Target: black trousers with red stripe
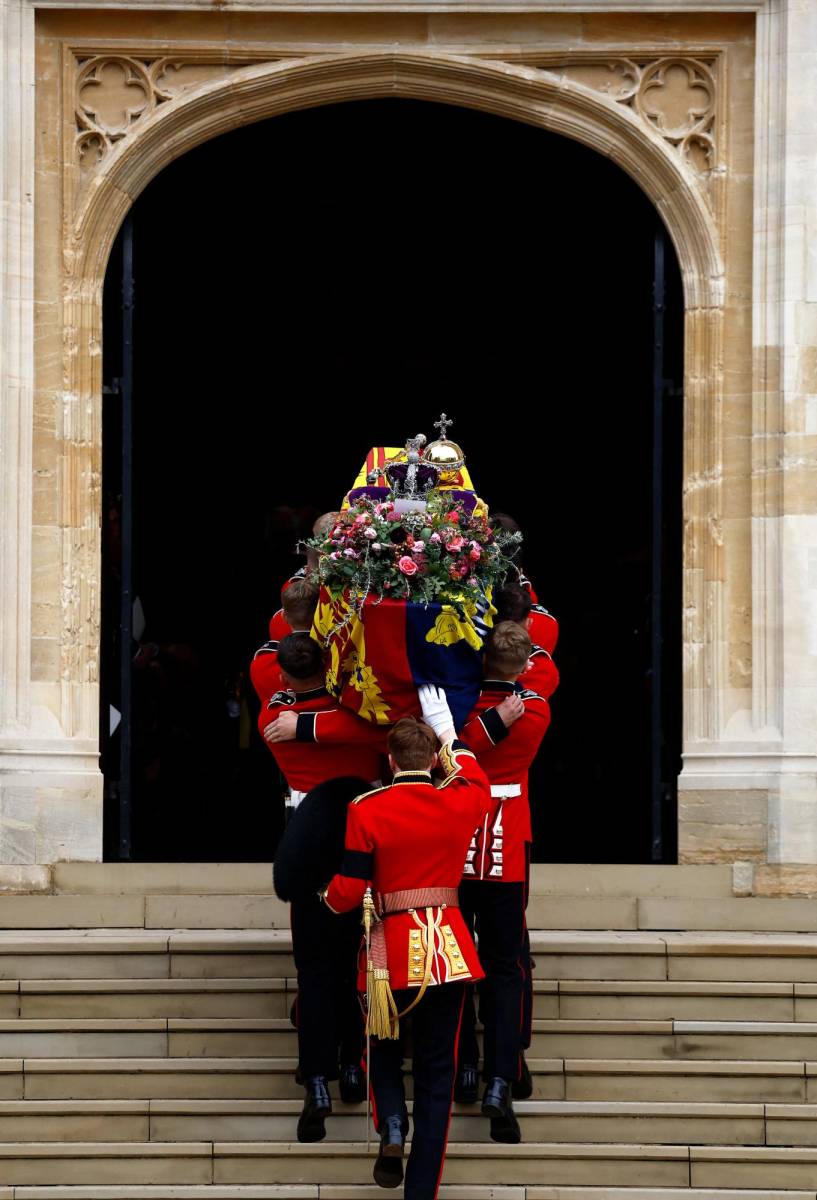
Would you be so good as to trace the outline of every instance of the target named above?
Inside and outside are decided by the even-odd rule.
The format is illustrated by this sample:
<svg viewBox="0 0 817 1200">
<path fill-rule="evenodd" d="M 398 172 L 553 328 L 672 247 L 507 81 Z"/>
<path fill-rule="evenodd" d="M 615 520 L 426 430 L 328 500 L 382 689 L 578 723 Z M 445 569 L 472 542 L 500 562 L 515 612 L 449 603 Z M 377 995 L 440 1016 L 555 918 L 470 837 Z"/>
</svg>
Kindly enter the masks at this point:
<svg viewBox="0 0 817 1200">
<path fill-rule="evenodd" d="M 456 1068 L 458 1036 L 464 996 L 464 984 L 454 982 L 429 987 L 419 1004 L 401 1024 L 401 1040 L 371 1039 L 371 1082 L 378 1125 L 392 1115 L 400 1118 L 404 1131 L 409 1130 L 402 1069 L 406 1026 L 410 1027 L 414 1085 L 413 1128 L 404 1188 L 404 1200 L 434 1200 L 438 1190 L 445 1158 Z M 398 1011 L 403 1011 L 416 996 L 416 990 L 407 989 L 394 992 Z"/>
<path fill-rule="evenodd" d="M 364 1022 L 357 991 L 357 957 L 361 942 L 360 910 L 339 916 L 329 911 L 316 895 L 292 900 L 291 906 L 291 925 L 294 956 L 298 980 L 298 993 L 296 1011 L 300 1070 L 304 1080 L 314 1076 L 337 1079 L 339 1065 L 361 1065 L 364 1051 Z"/>
<path fill-rule="evenodd" d="M 525 1020 L 525 979 L 529 961 L 529 950 L 526 954 L 525 884 L 475 880 L 462 881 L 459 889 L 461 912 L 478 939 L 478 953 L 487 977 L 479 984 L 480 1014 L 483 1024 L 484 1076 L 489 1079 L 498 1076 L 510 1082 L 519 1077 L 521 1042 Z M 473 1018 L 473 1004 L 468 1004 L 462 1032 L 460 1054 L 461 1061 L 476 1065 L 479 1057 Z"/>
</svg>

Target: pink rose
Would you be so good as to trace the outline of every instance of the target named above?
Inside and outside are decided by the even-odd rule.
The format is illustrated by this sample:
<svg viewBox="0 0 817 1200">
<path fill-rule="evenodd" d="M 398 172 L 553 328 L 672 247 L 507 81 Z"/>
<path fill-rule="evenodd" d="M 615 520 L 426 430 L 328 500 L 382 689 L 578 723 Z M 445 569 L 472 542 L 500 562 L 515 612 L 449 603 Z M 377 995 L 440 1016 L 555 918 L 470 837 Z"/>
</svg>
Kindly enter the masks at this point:
<svg viewBox="0 0 817 1200">
<path fill-rule="evenodd" d="M 355 524 L 358 525 L 368 523 L 369 519 L 368 515 L 364 514 L 361 514 L 355 517 Z"/>
<path fill-rule="evenodd" d="M 473 547 L 469 553 L 469 558 L 474 562 L 478 561 L 481 557 L 481 551 L 479 547 Z"/>
<path fill-rule="evenodd" d="M 450 540 L 447 544 L 448 546 L 448 550 L 453 553 L 461 550 L 465 543 L 465 539 L 461 536 L 458 535 Z"/>
<path fill-rule="evenodd" d="M 434 532 L 430 535 L 429 541 L 436 544 L 439 544 L 441 540 L 440 533 Z"/>
<path fill-rule="evenodd" d="M 330 559 L 335 560 L 339 559 L 340 555 L 339 551 L 335 550 L 329 555 Z"/>
<path fill-rule="evenodd" d="M 352 548 L 348 548 L 344 551 L 344 555 L 349 558 L 358 558 L 358 552 Z"/>
<path fill-rule="evenodd" d="M 364 536 L 369 539 L 375 539 L 377 536 L 376 529 L 369 527 L 364 532 Z"/>
<path fill-rule="evenodd" d="M 398 568 L 404 575 L 411 576 L 417 572 L 418 567 L 415 561 L 408 556 L 402 556 L 398 562 Z"/>
</svg>

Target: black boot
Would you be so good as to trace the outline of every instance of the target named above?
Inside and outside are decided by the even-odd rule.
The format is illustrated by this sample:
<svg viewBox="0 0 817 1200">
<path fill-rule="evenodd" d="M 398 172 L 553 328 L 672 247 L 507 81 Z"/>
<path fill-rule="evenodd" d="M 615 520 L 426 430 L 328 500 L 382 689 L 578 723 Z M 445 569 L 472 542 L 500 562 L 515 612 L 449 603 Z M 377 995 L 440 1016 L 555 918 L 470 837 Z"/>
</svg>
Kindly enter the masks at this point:
<svg viewBox="0 0 817 1200">
<path fill-rule="evenodd" d="M 533 1082 L 531 1072 L 525 1058 L 524 1052 L 520 1052 L 520 1073 L 518 1079 L 512 1083 L 512 1093 L 513 1099 L 520 1100 L 527 1100 L 532 1096 L 533 1090 Z"/>
<path fill-rule="evenodd" d="M 304 1106 L 297 1125 L 297 1138 L 299 1142 L 315 1142 L 325 1139 L 325 1130 L 324 1121 L 332 1112 L 331 1098 L 328 1091 L 327 1080 L 324 1076 L 314 1076 L 306 1080 Z"/>
<path fill-rule="evenodd" d="M 493 1141 L 510 1144 L 518 1144 L 521 1140 L 521 1131 L 513 1109 L 510 1083 L 499 1077 L 494 1077 L 486 1089 L 482 1103 L 482 1113 L 491 1119 L 490 1135 Z"/>
<path fill-rule="evenodd" d="M 353 1065 L 341 1065 L 339 1076 L 339 1088 L 341 1100 L 345 1104 L 357 1104 L 366 1101 L 367 1087 L 366 1075 L 361 1067 Z"/>
<path fill-rule="evenodd" d="M 478 1097 L 478 1069 L 476 1065 L 462 1063 L 458 1068 L 454 1091 L 454 1101 L 460 1104 L 471 1105 L 476 1104 Z"/>
<path fill-rule="evenodd" d="M 385 1188 L 399 1187 L 403 1179 L 403 1158 L 405 1139 L 405 1132 L 402 1120 L 399 1116 L 389 1116 L 380 1126 L 380 1148 L 373 1170 L 373 1178 L 378 1185 Z"/>
</svg>

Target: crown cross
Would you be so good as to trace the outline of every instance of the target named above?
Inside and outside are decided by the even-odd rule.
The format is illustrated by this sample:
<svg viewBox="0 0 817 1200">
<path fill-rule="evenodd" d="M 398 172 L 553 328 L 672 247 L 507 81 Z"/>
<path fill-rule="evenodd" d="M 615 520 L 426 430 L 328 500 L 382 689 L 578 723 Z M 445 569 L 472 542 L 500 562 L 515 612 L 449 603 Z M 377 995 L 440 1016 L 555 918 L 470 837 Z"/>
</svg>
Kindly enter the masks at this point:
<svg viewBox="0 0 817 1200">
<path fill-rule="evenodd" d="M 451 419 L 447 418 L 447 416 L 443 411 L 439 421 L 434 422 L 434 427 L 440 430 L 440 436 L 443 441 L 447 440 L 447 428 L 454 423 Z"/>
</svg>

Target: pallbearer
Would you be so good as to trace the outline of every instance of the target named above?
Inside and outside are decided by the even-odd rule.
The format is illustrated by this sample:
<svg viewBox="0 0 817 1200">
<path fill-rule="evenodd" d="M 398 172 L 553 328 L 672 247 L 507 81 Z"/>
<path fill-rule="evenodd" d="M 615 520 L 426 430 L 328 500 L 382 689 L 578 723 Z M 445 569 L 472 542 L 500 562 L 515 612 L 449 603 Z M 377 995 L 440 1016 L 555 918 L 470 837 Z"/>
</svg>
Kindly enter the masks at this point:
<svg viewBox="0 0 817 1200">
<path fill-rule="evenodd" d="M 371 895 L 374 914 L 367 979 L 372 1083 L 381 1145 L 374 1169 L 374 1180 L 383 1187 L 397 1187 L 403 1178 L 402 1160 L 408 1122 L 403 1082 L 399 1019 L 411 1015 L 414 1088 L 413 1135 L 405 1182 L 405 1200 L 430 1200 L 437 1195 L 444 1161 L 456 1065 L 456 1051 L 465 984 L 483 977 L 474 945 L 459 910 L 457 889 L 470 836 L 492 804 L 486 778 L 471 752 L 457 740 L 443 690 L 429 687 L 419 689 L 426 724 L 407 717 L 397 722 L 387 740 L 394 783 L 360 797 L 349 808 L 344 865 L 323 894 L 326 902 L 338 914 L 350 911 Z M 430 774 L 439 763 L 447 774 L 437 787 Z"/>
<path fill-rule="evenodd" d="M 273 695 L 261 712 L 258 726 L 289 785 L 288 807 L 295 810 L 307 792 L 343 777 L 358 777 L 371 781 L 381 778 L 381 751 L 384 747 L 384 732 L 336 705 L 324 686 L 324 657 L 320 646 L 310 637 L 293 632 L 279 642 L 277 662 L 286 690 Z M 366 1098 L 362 1061 L 363 1033 L 352 970 L 341 1008 L 339 1038 L 326 1036 L 338 1023 L 338 990 L 326 990 L 325 981 L 327 962 L 334 963 L 342 939 L 352 965 L 359 936 L 353 919 L 342 928 L 330 929 L 315 890 L 307 895 L 293 896 L 291 910 L 293 949 L 299 984 L 297 1015 L 300 1072 L 306 1092 L 297 1132 L 299 1141 L 320 1141 L 325 1135 L 324 1120 L 332 1111 L 328 1082 L 339 1077 L 341 1099 L 352 1104 Z M 316 840 L 324 832 L 316 828 Z"/>
<path fill-rule="evenodd" d="M 463 739 L 475 750 L 489 780 L 494 806 L 477 831 L 467 853 L 460 896 L 463 911 L 476 931 L 486 978 L 481 988 L 481 1011 L 484 1027 L 484 1073 L 487 1083 L 481 1109 L 491 1120 L 491 1136 L 496 1141 L 514 1143 L 520 1140 L 519 1126 L 513 1111 L 512 1090 L 523 1070 L 524 1002 L 525 973 L 529 968 L 525 917 L 526 887 L 531 837 L 531 818 L 528 797 L 528 771 L 550 722 L 548 701 L 518 682 L 527 666 L 532 646 L 527 631 L 516 622 L 504 621 L 495 627 L 485 647 L 485 681 L 477 706 L 462 731 Z M 463 1038 L 463 1054 L 457 1090 L 457 1099 L 476 1099 L 465 1092 L 476 1087 L 477 1046 L 472 1027 Z"/>
</svg>

